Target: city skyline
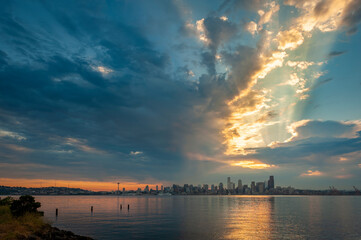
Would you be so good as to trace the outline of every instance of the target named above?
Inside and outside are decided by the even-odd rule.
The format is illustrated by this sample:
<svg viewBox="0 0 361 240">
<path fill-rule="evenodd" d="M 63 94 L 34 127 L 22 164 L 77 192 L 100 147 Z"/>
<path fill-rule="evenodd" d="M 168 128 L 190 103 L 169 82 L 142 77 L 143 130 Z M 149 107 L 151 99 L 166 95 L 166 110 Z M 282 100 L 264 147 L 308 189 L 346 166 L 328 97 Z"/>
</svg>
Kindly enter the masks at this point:
<svg viewBox="0 0 361 240">
<path fill-rule="evenodd" d="M 236 180 L 223 182 L 226 188 L 241 185 L 266 176 L 276 176 L 276 183 L 282 186 L 290 185 L 300 189 L 326 189 L 330 186 L 340 189 L 352 189 L 361 179 L 361 72 L 359 57 L 361 50 L 361 34 L 359 30 L 361 5 L 359 0 L 270 0 L 248 1 L 243 0 L 205 1 L 178 0 L 172 1 L 36 1 L 2 1 L 0 12 L 0 149 L 0 185 L 37 187 L 51 185 L 81 187 L 92 190 L 111 190 L 119 182 L 120 188 L 135 189 L 145 186 L 188 182 L 199 183 L 206 181 L 213 184 L 228 177 Z"/>
</svg>

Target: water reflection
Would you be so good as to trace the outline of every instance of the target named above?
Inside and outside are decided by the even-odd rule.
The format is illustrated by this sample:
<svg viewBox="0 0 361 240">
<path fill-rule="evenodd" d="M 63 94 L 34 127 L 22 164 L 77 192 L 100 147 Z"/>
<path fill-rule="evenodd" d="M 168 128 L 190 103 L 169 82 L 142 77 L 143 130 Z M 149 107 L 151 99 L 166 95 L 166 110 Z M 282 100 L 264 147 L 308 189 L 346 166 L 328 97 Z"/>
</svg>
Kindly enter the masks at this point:
<svg viewBox="0 0 361 240">
<path fill-rule="evenodd" d="M 78 234 L 89 236 L 98 239 L 197 239 L 358 239 L 361 234 L 361 212 L 360 197 L 286 197 L 256 196 L 211 196 L 135 197 L 100 196 L 37 196 L 36 200 L 41 202 L 45 217 L 57 227 L 73 231 Z M 55 208 L 59 208 L 59 214 L 56 219 Z M 90 206 L 95 207 L 92 214 Z M 129 203 L 130 209 L 126 208 Z"/>
<path fill-rule="evenodd" d="M 228 217 L 224 217 L 227 219 L 226 228 L 226 234 L 225 239 L 271 239 L 271 231 L 272 225 L 274 220 L 272 218 L 274 214 L 274 197 L 265 197 L 261 197 L 243 198 L 236 197 L 227 199 L 228 203 Z"/>
</svg>

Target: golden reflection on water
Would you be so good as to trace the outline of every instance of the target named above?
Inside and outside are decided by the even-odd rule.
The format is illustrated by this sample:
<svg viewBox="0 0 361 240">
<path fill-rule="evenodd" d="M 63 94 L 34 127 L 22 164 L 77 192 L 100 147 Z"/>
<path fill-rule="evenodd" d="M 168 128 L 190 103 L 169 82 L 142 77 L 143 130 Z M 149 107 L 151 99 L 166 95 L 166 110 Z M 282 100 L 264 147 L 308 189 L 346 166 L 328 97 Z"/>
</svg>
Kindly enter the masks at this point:
<svg viewBox="0 0 361 240">
<path fill-rule="evenodd" d="M 273 220 L 272 218 L 274 210 L 274 197 L 261 197 L 247 198 L 246 202 L 244 198 L 242 201 L 237 201 L 230 204 L 229 210 L 225 219 L 227 219 L 226 225 L 226 229 L 224 239 L 271 239 L 272 225 Z M 235 199 L 229 198 L 228 201 L 234 200 Z"/>
</svg>

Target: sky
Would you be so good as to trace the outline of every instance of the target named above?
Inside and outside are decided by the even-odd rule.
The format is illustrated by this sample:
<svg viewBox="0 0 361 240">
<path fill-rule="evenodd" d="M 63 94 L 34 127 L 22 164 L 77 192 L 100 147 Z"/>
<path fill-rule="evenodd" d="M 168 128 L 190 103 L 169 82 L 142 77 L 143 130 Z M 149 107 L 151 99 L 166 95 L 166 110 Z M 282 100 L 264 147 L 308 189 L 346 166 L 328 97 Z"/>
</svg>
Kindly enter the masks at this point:
<svg viewBox="0 0 361 240">
<path fill-rule="evenodd" d="M 246 184 L 263 181 L 274 175 L 276 185 L 313 189 L 323 189 L 333 186 L 342 189 L 350 189 L 361 182 L 361 85 L 360 44 L 361 0 L 255 0 L 193 1 L 189 0 L 81 1 L 13 1 L 1 0 L 0 16 L 0 185 L 21 186 L 66 186 L 97 190 L 115 190 L 118 182 L 127 189 L 159 184 L 218 184 L 230 176 L 235 183 L 239 178 Z"/>
</svg>

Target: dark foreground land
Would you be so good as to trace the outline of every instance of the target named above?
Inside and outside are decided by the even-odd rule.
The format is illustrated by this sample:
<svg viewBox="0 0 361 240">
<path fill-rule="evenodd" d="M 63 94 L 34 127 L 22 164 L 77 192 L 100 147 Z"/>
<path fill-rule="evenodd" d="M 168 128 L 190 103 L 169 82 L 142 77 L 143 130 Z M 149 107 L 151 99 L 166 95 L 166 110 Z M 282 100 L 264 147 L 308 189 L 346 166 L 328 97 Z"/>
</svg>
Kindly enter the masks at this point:
<svg viewBox="0 0 361 240">
<path fill-rule="evenodd" d="M 58 229 L 45 222 L 41 213 L 36 210 L 40 207 L 40 203 L 37 203 L 32 196 L 22 196 L 18 200 L 8 197 L 9 198 L 0 199 L 0 240 L 44 240 L 42 239 L 50 240 L 63 240 L 67 239 L 74 240 L 92 240 L 92 238 L 76 235 L 72 232 Z"/>
</svg>

